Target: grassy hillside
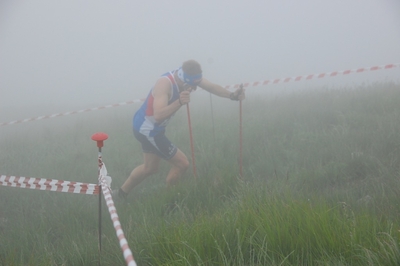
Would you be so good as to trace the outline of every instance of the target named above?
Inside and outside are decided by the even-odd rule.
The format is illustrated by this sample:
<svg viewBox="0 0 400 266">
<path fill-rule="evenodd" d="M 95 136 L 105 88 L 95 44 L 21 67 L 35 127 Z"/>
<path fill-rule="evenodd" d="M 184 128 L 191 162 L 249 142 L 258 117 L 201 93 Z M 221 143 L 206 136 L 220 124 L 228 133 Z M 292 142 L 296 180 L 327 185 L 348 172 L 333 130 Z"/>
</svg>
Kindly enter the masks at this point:
<svg viewBox="0 0 400 266">
<path fill-rule="evenodd" d="M 198 179 L 189 171 L 175 188 L 166 189 L 165 180 L 169 165 L 163 164 L 158 174 L 147 179 L 130 194 L 126 203 L 116 203 L 123 229 L 138 265 L 400 265 L 400 259 L 400 104 L 400 85 L 385 83 L 349 89 L 325 89 L 269 94 L 249 91 L 247 100 L 243 102 L 243 177 L 239 178 L 239 114 L 238 103 L 212 97 L 212 108 L 208 96 L 199 94 L 191 104 L 192 122 Z M 105 110 L 27 123 L 1 128 L 0 153 L 0 174 L 57 179 L 95 183 L 97 179 L 97 147 L 90 137 L 95 132 L 102 131 L 110 134 L 103 149 L 103 159 L 113 180 L 113 187 L 120 186 L 133 168 L 142 162 L 141 148 L 131 133 L 131 118 L 138 105 Z M 0 265 L 98 265 L 97 196 L 89 196 L 5 187 L 0 187 Z M 108 213 L 105 208 L 103 212 L 102 265 L 125 265 Z M 191 158 L 186 113 L 184 107 L 171 122 L 166 134 Z"/>
</svg>

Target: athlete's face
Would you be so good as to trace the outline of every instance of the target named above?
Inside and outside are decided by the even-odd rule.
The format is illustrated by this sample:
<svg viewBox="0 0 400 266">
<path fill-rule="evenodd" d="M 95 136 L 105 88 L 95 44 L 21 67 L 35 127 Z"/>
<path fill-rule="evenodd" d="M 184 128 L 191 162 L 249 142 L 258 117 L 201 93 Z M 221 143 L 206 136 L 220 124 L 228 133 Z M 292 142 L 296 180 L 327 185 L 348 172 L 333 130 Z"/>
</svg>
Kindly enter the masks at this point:
<svg viewBox="0 0 400 266">
<path fill-rule="evenodd" d="M 176 76 L 176 78 L 180 91 L 195 91 L 197 89 L 197 85 L 191 85 L 182 81 Z"/>
</svg>

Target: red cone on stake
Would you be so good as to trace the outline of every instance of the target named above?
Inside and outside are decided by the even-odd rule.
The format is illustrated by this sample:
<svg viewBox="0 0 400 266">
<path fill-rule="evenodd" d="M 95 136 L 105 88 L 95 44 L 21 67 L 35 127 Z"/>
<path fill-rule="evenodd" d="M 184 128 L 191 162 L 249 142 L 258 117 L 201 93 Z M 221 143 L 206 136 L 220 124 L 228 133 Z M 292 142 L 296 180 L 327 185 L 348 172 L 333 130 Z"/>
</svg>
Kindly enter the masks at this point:
<svg viewBox="0 0 400 266">
<path fill-rule="evenodd" d="M 93 140 L 97 142 L 97 147 L 101 148 L 102 146 L 103 148 L 103 141 L 107 139 L 108 139 L 108 135 L 107 134 L 102 132 L 98 132 L 98 133 L 93 134 L 91 138 Z"/>
</svg>

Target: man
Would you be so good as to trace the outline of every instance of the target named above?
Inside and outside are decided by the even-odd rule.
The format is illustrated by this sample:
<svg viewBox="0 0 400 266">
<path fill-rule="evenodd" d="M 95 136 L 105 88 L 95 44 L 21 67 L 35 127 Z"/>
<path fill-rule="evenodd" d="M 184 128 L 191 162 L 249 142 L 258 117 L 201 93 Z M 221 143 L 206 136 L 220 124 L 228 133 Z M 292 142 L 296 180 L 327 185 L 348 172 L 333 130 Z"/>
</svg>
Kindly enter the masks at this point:
<svg viewBox="0 0 400 266">
<path fill-rule="evenodd" d="M 161 159 L 168 161 L 172 165 L 166 179 L 167 185 L 172 185 L 176 183 L 189 166 L 189 161 L 185 154 L 166 138 L 165 133 L 165 128 L 168 122 L 175 113 L 183 106 L 190 102 L 190 94 L 197 86 L 215 95 L 233 100 L 243 100 L 245 97 L 243 89 L 239 89 L 234 92 L 230 92 L 221 86 L 213 83 L 202 77 L 202 72 L 200 64 L 194 60 L 189 60 L 184 62 L 181 68 L 166 73 L 159 78 L 141 107 L 135 114 L 133 120 L 133 129 L 135 138 L 141 143 L 144 157 L 144 163 L 135 168 L 122 186 L 117 190 L 113 190 L 113 196 L 125 199 L 128 193 L 148 176 L 157 173 Z"/>
</svg>

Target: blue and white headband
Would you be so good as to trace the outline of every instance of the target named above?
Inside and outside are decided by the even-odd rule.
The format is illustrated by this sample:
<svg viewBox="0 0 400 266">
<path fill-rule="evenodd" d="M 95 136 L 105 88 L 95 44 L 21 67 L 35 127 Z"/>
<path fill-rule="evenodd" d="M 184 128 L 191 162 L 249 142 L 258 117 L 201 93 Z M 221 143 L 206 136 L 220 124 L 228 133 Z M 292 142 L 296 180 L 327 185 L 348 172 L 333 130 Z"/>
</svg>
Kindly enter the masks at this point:
<svg viewBox="0 0 400 266">
<path fill-rule="evenodd" d="M 202 79 L 202 75 L 201 73 L 196 75 L 189 75 L 184 72 L 182 68 L 179 68 L 178 71 L 178 76 L 181 81 L 188 84 L 192 86 L 196 86 L 200 83 Z"/>
</svg>

